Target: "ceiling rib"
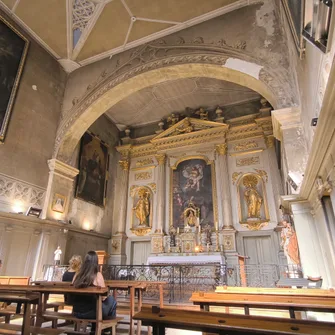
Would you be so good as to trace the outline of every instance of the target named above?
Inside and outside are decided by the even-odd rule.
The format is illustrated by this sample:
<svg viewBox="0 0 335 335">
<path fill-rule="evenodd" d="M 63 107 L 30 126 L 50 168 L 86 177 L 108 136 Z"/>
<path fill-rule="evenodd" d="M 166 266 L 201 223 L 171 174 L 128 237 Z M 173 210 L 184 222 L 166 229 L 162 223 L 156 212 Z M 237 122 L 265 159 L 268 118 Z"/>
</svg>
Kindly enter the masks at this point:
<svg viewBox="0 0 335 335">
<path fill-rule="evenodd" d="M 44 48 L 53 56 L 57 59 L 58 59 L 62 58 L 47 44 L 27 25 L 18 17 L 5 5 L 1 2 L 0 3 L 0 8 L 9 16 L 21 27 L 36 41 Z"/>
<path fill-rule="evenodd" d="M 16 0 L 13 6 L 12 11 L 14 13 L 20 1 L 21 0 Z"/>
<path fill-rule="evenodd" d="M 125 0 L 121 0 L 122 3 L 128 13 L 130 17 L 134 17 L 134 16 L 130 9 L 126 3 Z"/>
<path fill-rule="evenodd" d="M 130 25 L 129 25 L 127 33 L 125 39 L 123 46 L 124 48 L 126 44 L 127 44 L 129 36 L 133 26 L 134 20 L 131 19 L 130 21 Z"/>
<path fill-rule="evenodd" d="M 179 31 L 186 28 L 203 22 L 222 15 L 233 11 L 240 8 L 250 5 L 254 3 L 259 3 L 261 0 L 240 0 L 224 7 L 222 7 L 210 12 L 191 19 L 187 21 L 176 24 L 173 26 L 137 40 L 133 41 L 121 46 L 94 56 L 88 58 L 79 62 L 80 65 L 83 66 L 119 53 L 121 52 L 143 44 Z M 124 3 L 125 3 L 125 0 L 120 0 Z"/>
<path fill-rule="evenodd" d="M 101 4 L 97 4 L 92 17 L 88 22 L 87 26 L 86 26 L 81 35 L 80 38 L 72 52 L 72 56 L 71 59 L 74 60 L 76 59 L 83 47 L 85 43 L 101 14 L 106 4 L 104 3 L 99 3 Z"/>
<path fill-rule="evenodd" d="M 66 6 L 67 26 L 67 58 L 70 59 L 72 58 L 73 42 L 73 27 L 72 23 L 73 23 L 72 17 L 73 1 L 74 0 L 66 0 L 67 2 Z"/>
<path fill-rule="evenodd" d="M 174 24 L 172 25 L 182 24 L 182 22 L 170 21 L 154 19 L 144 18 L 140 17 L 136 17 L 136 20 L 140 21 L 153 22 L 167 24 Z"/>
</svg>

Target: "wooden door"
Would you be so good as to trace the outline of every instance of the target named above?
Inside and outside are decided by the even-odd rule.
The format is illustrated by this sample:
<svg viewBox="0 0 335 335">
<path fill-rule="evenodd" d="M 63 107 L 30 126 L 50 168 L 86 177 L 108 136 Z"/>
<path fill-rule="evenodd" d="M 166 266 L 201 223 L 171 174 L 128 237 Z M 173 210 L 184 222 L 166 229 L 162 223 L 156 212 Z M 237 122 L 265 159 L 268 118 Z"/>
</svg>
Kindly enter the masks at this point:
<svg viewBox="0 0 335 335">
<path fill-rule="evenodd" d="M 272 239 L 270 235 L 263 236 L 247 236 L 243 237 L 244 256 L 248 256 L 245 263 L 246 264 L 245 268 L 248 286 L 263 287 L 269 287 L 273 286 L 279 274 L 279 270 L 277 262 L 275 247 Z"/>
</svg>

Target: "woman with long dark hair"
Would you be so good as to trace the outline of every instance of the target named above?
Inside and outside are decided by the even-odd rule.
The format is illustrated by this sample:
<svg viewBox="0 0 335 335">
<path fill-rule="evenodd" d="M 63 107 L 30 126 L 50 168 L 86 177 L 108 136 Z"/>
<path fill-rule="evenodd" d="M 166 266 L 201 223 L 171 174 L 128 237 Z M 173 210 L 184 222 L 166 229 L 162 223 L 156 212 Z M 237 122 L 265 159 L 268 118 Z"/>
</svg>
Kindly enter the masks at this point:
<svg viewBox="0 0 335 335">
<path fill-rule="evenodd" d="M 74 287 L 79 288 L 84 288 L 92 286 L 106 287 L 102 274 L 98 270 L 98 257 L 95 251 L 89 251 L 85 257 L 84 262 L 81 267 L 79 272 L 74 276 L 73 283 Z M 83 295 L 78 294 L 71 297 L 71 301 L 73 305 L 73 313 L 76 317 L 84 319 L 96 319 L 96 300 L 95 296 Z M 116 308 L 117 304 L 113 296 L 108 296 L 102 303 L 102 313 L 103 319 L 111 319 L 116 317 Z M 93 324 L 91 331 L 95 331 L 95 324 Z"/>
</svg>

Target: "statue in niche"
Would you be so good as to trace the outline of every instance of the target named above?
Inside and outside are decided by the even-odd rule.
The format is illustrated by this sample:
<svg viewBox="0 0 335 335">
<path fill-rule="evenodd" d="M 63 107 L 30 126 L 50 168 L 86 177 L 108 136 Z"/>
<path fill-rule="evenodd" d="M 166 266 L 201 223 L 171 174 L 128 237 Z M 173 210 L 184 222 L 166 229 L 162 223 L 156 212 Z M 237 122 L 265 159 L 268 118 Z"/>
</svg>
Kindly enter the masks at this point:
<svg viewBox="0 0 335 335">
<path fill-rule="evenodd" d="M 133 209 L 137 218 L 139 221 L 139 226 L 149 226 L 147 220 L 148 222 L 147 218 L 150 214 L 150 193 L 147 189 L 143 188 L 141 188 L 138 192 L 139 199 Z"/>
<path fill-rule="evenodd" d="M 170 247 L 175 247 L 176 245 L 176 239 L 177 231 L 175 227 L 173 226 L 171 226 L 169 231 L 170 239 Z"/>
<path fill-rule="evenodd" d="M 200 219 L 199 221 L 200 212 L 199 208 L 197 206 L 196 207 L 192 201 L 190 201 L 188 206 L 184 211 L 184 226 L 185 228 L 194 227 L 198 227 L 199 225 Z"/>
<path fill-rule="evenodd" d="M 256 188 L 258 181 L 257 177 L 252 175 L 248 175 L 243 178 L 243 185 L 247 188 L 244 192 L 244 196 L 247 203 L 248 212 L 247 214 L 248 218 L 261 218 L 261 213 L 260 213 L 263 200 L 262 196 L 259 194 Z"/>
<path fill-rule="evenodd" d="M 201 107 L 198 111 L 195 112 L 196 115 L 199 115 L 201 120 L 208 120 L 208 111 L 205 111 L 204 108 Z"/>
<path fill-rule="evenodd" d="M 174 113 L 172 113 L 171 116 L 170 115 L 167 119 L 167 121 L 169 124 L 168 126 L 169 128 L 174 125 L 179 121 L 179 115 Z"/>
<path fill-rule="evenodd" d="M 300 263 L 298 244 L 296 232 L 293 230 L 292 225 L 288 222 L 284 220 L 281 224 L 283 227 L 281 231 L 281 246 L 283 247 L 285 255 L 286 255 L 291 263 L 299 265 Z"/>
</svg>

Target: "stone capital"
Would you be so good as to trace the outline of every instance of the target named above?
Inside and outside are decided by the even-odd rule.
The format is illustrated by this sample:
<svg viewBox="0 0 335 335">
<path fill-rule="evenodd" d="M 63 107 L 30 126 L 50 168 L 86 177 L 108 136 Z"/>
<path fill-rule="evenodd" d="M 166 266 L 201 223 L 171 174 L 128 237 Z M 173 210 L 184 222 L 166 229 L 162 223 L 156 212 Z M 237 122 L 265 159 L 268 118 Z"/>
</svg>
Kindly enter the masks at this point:
<svg viewBox="0 0 335 335">
<path fill-rule="evenodd" d="M 119 164 L 122 169 L 122 170 L 127 171 L 129 170 L 129 167 L 130 163 L 128 159 L 123 159 L 125 160 L 121 160 L 120 159 Z"/>
<path fill-rule="evenodd" d="M 216 151 L 218 155 L 226 155 L 227 151 L 227 144 L 225 143 L 221 144 L 219 144 L 215 146 L 215 151 Z"/>
<path fill-rule="evenodd" d="M 158 154 L 156 155 L 155 156 L 156 160 L 157 158 L 158 165 L 164 165 L 166 161 L 166 155 L 164 154 Z"/>
<path fill-rule="evenodd" d="M 272 116 L 273 132 L 275 138 L 281 141 L 282 141 L 283 134 L 282 136 L 282 130 L 291 128 L 300 127 L 301 125 L 300 113 L 300 109 L 297 107 L 289 107 L 291 108 L 286 108 L 278 110 L 273 110 L 271 113 Z"/>
<path fill-rule="evenodd" d="M 55 159 L 50 159 L 49 161 L 48 159 L 48 164 L 50 172 L 56 174 L 65 178 L 73 180 L 79 173 L 79 170 L 59 160 Z"/>
</svg>

